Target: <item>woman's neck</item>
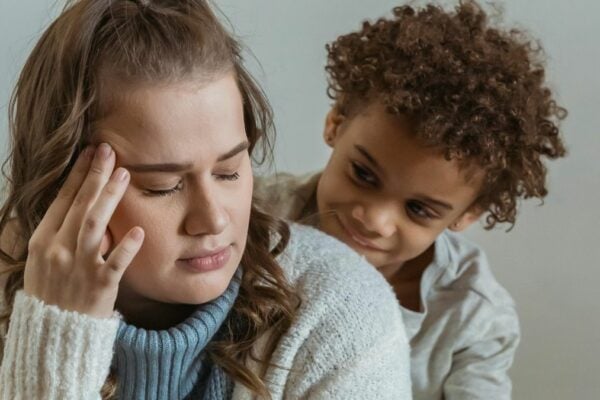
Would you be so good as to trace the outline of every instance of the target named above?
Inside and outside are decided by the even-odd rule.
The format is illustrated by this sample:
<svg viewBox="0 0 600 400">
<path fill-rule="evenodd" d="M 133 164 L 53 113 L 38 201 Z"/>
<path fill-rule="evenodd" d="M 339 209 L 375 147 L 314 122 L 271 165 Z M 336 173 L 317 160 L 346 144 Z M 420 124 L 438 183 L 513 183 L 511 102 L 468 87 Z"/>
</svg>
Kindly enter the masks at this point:
<svg viewBox="0 0 600 400">
<path fill-rule="evenodd" d="M 117 310 L 123 315 L 124 319 L 127 323 L 139 328 L 150 330 L 164 330 L 177 325 L 186 319 L 197 309 L 198 305 L 179 304 L 163 303 L 134 294 L 126 290 L 120 290 L 117 300 L 116 305 Z"/>
</svg>

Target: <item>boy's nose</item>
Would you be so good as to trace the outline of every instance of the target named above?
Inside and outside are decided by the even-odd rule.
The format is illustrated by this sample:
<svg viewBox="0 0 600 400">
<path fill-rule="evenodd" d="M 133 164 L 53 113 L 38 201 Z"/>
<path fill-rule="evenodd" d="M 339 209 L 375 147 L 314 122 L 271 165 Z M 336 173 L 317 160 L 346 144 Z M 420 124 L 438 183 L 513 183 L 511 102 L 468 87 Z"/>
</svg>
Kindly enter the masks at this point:
<svg viewBox="0 0 600 400">
<path fill-rule="evenodd" d="M 391 237 L 396 231 L 396 212 L 388 206 L 374 206 L 366 207 L 362 205 L 355 205 L 352 210 L 352 216 L 361 223 L 366 231 L 384 238 Z"/>
</svg>

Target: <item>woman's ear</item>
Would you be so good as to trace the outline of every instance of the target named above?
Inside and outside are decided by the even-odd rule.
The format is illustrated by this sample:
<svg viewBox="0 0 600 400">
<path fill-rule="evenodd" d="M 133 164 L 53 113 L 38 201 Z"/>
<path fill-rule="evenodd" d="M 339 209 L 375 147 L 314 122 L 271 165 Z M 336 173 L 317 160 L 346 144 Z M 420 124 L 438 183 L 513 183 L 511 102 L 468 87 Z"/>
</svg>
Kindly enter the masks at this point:
<svg viewBox="0 0 600 400">
<path fill-rule="evenodd" d="M 458 232 L 462 232 L 480 218 L 483 213 L 483 210 L 476 206 L 472 206 L 472 207 L 468 209 L 460 216 L 451 223 L 448 227 L 451 231 Z"/>
<path fill-rule="evenodd" d="M 338 108 L 334 106 L 329 112 L 326 117 L 323 137 L 326 144 L 331 147 L 334 147 L 340 135 L 341 131 L 340 126 L 344 122 L 345 118 L 341 113 L 340 115 Z"/>
</svg>

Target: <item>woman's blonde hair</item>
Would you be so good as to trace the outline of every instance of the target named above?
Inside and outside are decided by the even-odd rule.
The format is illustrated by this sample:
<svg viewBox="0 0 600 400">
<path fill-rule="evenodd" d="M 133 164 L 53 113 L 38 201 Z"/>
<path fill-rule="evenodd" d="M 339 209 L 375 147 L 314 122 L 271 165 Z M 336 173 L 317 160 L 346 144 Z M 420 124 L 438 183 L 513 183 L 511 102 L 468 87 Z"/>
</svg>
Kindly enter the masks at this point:
<svg viewBox="0 0 600 400">
<path fill-rule="evenodd" d="M 61 14 L 42 35 L 23 68 L 10 103 L 11 154 L 3 167 L 10 167 L 9 172 L 3 171 L 7 182 L 7 198 L 0 212 L 0 233 L 5 234 L 11 225 L 16 225 L 18 243 L 26 244 L 59 190 L 81 150 L 89 143 L 92 123 L 102 115 L 108 94 L 107 82 L 112 79 L 139 84 L 174 82 L 189 79 L 213 79 L 229 71 L 234 71 L 243 100 L 245 127 L 255 162 L 262 163 L 272 148 L 269 138 L 272 127 L 272 112 L 263 93 L 243 66 L 240 45 L 222 25 L 205 0 L 70 0 Z M 259 337 L 275 326 L 275 338 L 290 326 L 298 300 L 274 258 L 285 246 L 289 237 L 288 226 L 261 212 L 254 201 L 252 208 L 246 249 L 242 259 L 244 270 L 239 296 L 234 305 L 230 320 L 222 329 L 219 340 L 211 343 L 207 351 L 212 360 L 234 379 L 261 396 L 269 396 L 261 377 L 246 366 L 248 359 L 258 359 L 252 352 L 253 345 Z M 27 246 L 23 245 L 16 255 L 2 248 L 0 257 L 8 267 L 4 296 L 9 311 L 0 318 L 0 326 L 9 320 L 16 291 L 23 287 L 23 272 L 27 255 Z M 115 379 L 112 374 L 103 388 L 103 399 L 114 397 Z M 276 342 L 273 338 L 267 347 L 266 354 L 272 352 Z M 274 236 L 280 240 L 273 248 L 271 241 Z"/>
</svg>

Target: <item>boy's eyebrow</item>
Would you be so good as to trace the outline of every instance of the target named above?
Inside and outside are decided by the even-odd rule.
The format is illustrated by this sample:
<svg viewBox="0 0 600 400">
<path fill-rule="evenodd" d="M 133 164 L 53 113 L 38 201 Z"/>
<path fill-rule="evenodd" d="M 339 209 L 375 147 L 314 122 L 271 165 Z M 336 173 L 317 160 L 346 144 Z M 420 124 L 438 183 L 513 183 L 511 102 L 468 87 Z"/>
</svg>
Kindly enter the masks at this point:
<svg viewBox="0 0 600 400">
<path fill-rule="evenodd" d="M 451 205 L 445 202 L 423 195 L 418 196 L 418 198 L 425 202 L 430 203 L 451 211 L 454 209 Z M 355 145 L 356 150 L 360 152 L 375 168 L 379 170 L 379 172 L 383 173 L 382 169 L 374 158 L 369 153 L 363 146 L 359 145 Z"/>
<path fill-rule="evenodd" d="M 435 199 L 428 196 L 422 195 L 416 197 L 425 202 L 434 204 L 451 211 L 454 209 L 451 205 L 440 200 Z"/>
<path fill-rule="evenodd" d="M 151 173 L 162 172 L 173 173 L 187 171 L 193 168 L 193 163 L 158 163 L 156 164 L 136 164 L 124 165 L 121 167 L 125 168 L 131 172 L 140 173 Z M 246 140 L 227 152 L 221 155 L 217 158 L 217 162 L 221 162 L 227 160 L 248 149 L 250 143 Z"/>
<path fill-rule="evenodd" d="M 382 169 L 375 159 L 363 146 L 359 145 L 354 145 L 355 149 L 363 155 L 379 172 L 383 173 Z"/>
</svg>

